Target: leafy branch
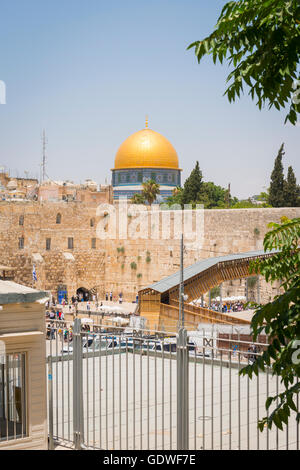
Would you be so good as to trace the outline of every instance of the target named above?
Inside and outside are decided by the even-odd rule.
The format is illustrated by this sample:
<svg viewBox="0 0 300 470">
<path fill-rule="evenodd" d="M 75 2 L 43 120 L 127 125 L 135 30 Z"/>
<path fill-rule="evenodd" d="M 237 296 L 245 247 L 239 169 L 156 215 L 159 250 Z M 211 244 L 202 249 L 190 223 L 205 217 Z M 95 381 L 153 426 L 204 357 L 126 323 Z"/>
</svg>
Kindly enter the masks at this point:
<svg viewBox="0 0 300 470">
<path fill-rule="evenodd" d="M 245 84 L 249 87 L 249 94 L 253 100 L 257 99 L 257 104 L 260 110 L 267 103 L 270 109 L 274 106 L 277 110 L 290 106 L 285 122 L 289 121 L 295 125 L 300 108 L 299 90 L 295 92 L 295 85 L 300 78 L 298 67 L 300 56 L 300 8 L 298 0 L 241 0 L 227 2 L 221 13 L 213 33 L 201 41 L 196 41 L 189 45 L 188 49 L 194 48 L 199 63 L 205 55 L 211 55 L 214 63 L 218 61 L 222 64 L 225 60 L 234 68 L 229 74 L 227 78 L 229 85 L 224 94 L 228 97 L 229 102 L 235 101 L 244 91 Z"/>
</svg>

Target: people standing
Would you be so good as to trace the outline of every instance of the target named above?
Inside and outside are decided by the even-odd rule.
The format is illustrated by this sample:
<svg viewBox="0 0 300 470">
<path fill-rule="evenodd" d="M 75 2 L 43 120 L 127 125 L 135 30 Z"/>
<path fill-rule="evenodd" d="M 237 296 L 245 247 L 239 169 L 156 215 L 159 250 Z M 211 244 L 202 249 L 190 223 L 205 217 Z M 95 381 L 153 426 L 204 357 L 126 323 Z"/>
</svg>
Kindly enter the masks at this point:
<svg viewBox="0 0 300 470">
<path fill-rule="evenodd" d="M 114 300 L 113 299 L 113 294 L 111 290 L 110 295 L 110 301 Z"/>
</svg>

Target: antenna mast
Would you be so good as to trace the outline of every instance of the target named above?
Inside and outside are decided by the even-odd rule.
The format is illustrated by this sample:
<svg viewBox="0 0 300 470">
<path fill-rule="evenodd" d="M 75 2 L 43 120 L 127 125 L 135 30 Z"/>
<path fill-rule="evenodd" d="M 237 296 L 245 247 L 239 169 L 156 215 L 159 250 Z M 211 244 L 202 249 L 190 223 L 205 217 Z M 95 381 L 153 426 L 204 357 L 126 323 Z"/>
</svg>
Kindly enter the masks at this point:
<svg viewBox="0 0 300 470">
<path fill-rule="evenodd" d="M 42 160 L 42 174 L 41 183 L 45 181 L 46 173 L 46 149 L 47 141 L 46 136 L 45 129 L 43 130 L 42 141 L 42 148 L 43 146 L 42 153 L 43 151 Z"/>
</svg>

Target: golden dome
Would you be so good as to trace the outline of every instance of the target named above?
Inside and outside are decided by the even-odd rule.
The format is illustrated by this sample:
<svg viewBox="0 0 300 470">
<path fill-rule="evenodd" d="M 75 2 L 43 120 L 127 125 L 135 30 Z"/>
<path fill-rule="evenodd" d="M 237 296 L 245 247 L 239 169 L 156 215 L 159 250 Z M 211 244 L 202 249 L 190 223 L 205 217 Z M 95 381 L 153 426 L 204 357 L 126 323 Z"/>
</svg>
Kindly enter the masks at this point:
<svg viewBox="0 0 300 470">
<path fill-rule="evenodd" d="M 179 169 L 178 155 L 171 143 L 162 135 L 148 128 L 148 122 L 146 119 L 146 128 L 131 135 L 122 143 L 115 157 L 115 169 L 138 168 L 158 168 Z"/>
</svg>

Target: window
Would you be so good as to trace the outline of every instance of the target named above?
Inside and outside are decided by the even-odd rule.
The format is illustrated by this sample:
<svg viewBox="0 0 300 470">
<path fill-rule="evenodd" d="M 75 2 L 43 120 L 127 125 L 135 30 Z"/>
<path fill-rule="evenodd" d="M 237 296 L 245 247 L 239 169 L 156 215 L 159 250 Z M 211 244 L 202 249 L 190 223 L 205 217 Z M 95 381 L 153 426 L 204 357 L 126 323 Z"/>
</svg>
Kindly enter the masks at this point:
<svg viewBox="0 0 300 470">
<path fill-rule="evenodd" d="M 61 215 L 59 212 L 56 217 L 56 224 L 61 224 Z"/>
<path fill-rule="evenodd" d="M 17 353 L 19 354 L 0 355 L 0 441 L 22 438 L 26 436 L 26 415 L 25 392 L 25 353 Z"/>
<path fill-rule="evenodd" d="M 68 249 L 73 249 L 74 247 L 74 242 L 73 238 L 68 238 Z"/>
<path fill-rule="evenodd" d="M 50 250 L 51 248 L 51 238 L 46 238 L 46 250 Z"/>
<path fill-rule="evenodd" d="M 19 240 L 19 249 L 24 249 L 24 237 L 20 237 Z"/>
<path fill-rule="evenodd" d="M 24 215 L 21 215 L 19 218 L 19 225 L 22 226 L 24 225 Z"/>
<path fill-rule="evenodd" d="M 91 219 L 90 220 L 90 226 L 93 227 L 95 226 L 95 219 L 93 218 Z"/>
<path fill-rule="evenodd" d="M 92 249 L 96 249 L 96 238 L 92 238 L 91 241 L 91 247 Z"/>
</svg>

